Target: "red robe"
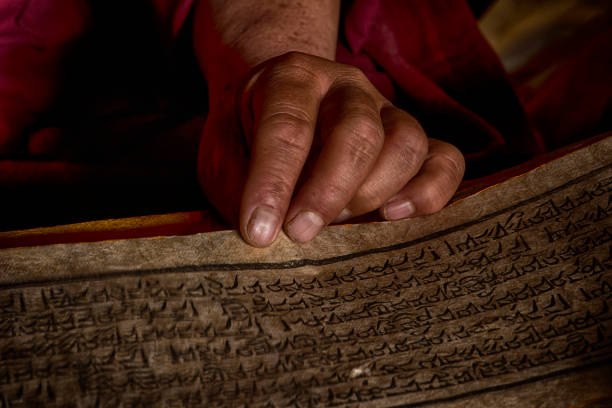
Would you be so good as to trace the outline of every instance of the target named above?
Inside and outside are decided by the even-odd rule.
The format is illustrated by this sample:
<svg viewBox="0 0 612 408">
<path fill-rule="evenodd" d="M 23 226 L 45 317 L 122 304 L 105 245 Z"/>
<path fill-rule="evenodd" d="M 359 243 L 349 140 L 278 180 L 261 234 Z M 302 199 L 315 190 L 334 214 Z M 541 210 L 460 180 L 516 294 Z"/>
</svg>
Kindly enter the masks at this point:
<svg viewBox="0 0 612 408">
<path fill-rule="evenodd" d="M 200 130 L 206 116 L 206 87 L 191 52 L 189 11 L 193 0 L 92 1 L 84 0 L 4 0 L 0 6 L 0 187 L 5 193 L 1 214 L 21 214 L 21 223 L 0 225 L 3 229 L 43 223 L 59 213 L 65 216 L 53 222 L 65 222 L 86 218 L 196 209 L 203 205 L 196 180 L 195 163 Z M 478 29 L 473 12 L 465 0 L 356 0 L 344 3 L 336 60 L 360 67 L 386 97 L 418 118 L 430 136 L 452 142 L 466 155 L 468 178 L 488 174 L 569 142 L 610 128 L 612 85 L 610 81 L 612 40 L 611 30 L 592 36 L 591 41 L 563 64 L 536 92 L 525 82 L 514 84 Z"/>
</svg>

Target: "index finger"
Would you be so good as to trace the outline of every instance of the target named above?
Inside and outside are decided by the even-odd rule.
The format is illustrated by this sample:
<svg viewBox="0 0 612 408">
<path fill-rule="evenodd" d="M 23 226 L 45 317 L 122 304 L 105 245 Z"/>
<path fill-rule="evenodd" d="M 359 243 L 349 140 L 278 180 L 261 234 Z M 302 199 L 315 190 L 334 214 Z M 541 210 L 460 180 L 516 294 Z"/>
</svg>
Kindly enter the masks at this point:
<svg viewBox="0 0 612 408">
<path fill-rule="evenodd" d="M 252 142 L 251 157 L 248 175 L 241 203 L 240 220 L 240 229 L 245 240 L 252 245 L 260 247 L 267 246 L 276 238 L 290 202 L 297 180 L 308 155 L 312 143 L 322 91 L 316 86 L 320 81 L 312 71 L 297 65 L 286 65 L 279 69 L 273 69 L 269 72 L 263 73 L 253 92 L 252 105 L 254 120 L 255 135 Z"/>
</svg>

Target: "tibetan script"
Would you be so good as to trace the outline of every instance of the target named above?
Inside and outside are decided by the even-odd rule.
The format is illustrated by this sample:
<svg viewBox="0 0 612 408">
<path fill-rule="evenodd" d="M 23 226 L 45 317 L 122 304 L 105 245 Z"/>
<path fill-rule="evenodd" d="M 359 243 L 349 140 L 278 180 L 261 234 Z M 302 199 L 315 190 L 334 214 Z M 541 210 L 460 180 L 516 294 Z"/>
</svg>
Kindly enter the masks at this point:
<svg viewBox="0 0 612 408">
<path fill-rule="evenodd" d="M 0 407 L 35 406 L 70 407 L 146 407 L 425 406 L 564 375 L 585 367 L 610 365 L 612 348 L 612 140 L 608 139 L 514 179 L 459 201 L 434 216 L 398 222 L 328 228 L 310 244 L 300 246 L 283 237 L 270 249 L 252 249 L 243 244 L 235 232 L 0 250 Z"/>
</svg>

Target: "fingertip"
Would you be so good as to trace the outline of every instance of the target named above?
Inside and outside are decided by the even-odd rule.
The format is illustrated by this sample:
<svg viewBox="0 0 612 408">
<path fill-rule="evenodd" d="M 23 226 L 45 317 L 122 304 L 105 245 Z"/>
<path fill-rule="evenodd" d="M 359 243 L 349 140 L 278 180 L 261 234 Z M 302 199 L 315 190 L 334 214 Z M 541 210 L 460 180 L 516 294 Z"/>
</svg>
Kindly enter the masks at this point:
<svg viewBox="0 0 612 408">
<path fill-rule="evenodd" d="M 280 218 L 278 212 L 274 208 L 266 206 L 259 206 L 252 213 L 246 224 L 246 226 L 243 230 L 243 236 L 246 242 L 251 245 L 257 247 L 266 247 L 272 244 L 278 235 L 280 222 Z"/>
<path fill-rule="evenodd" d="M 300 212 L 286 224 L 285 229 L 288 236 L 293 240 L 299 243 L 304 243 L 313 239 L 326 224 L 320 215 L 312 211 L 305 210 Z"/>
<path fill-rule="evenodd" d="M 391 199 L 382 209 L 382 216 L 387 220 L 398 220 L 411 217 L 416 214 L 416 208 L 414 202 L 411 200 L 403 198 L 405 199 Z"/>
</svg>

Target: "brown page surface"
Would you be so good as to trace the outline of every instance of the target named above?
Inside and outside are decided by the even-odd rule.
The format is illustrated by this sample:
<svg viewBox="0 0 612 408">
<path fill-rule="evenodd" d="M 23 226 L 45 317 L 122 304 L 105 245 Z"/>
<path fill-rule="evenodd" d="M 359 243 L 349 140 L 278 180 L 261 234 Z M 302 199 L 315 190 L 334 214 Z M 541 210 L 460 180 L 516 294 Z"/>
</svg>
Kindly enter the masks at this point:
<svg viewBox="0 0 612 408">
<path fill-rule="evenodd" d="M 599 397 L 610 389 L 612 348 L 612 139 L 607 139 L 521 176 L 457 202 L 434 216 L 405 221 L 328 228 L 310 244 L 298 246 L 283 236 L 269 249 L 248 248 L 234 232 L 0 250 L 0 407 L 37 405 L 89 407 L 148 406 L 360 406 L 479 406 L 524 404 L 551 406 Z"/>
</svg>

